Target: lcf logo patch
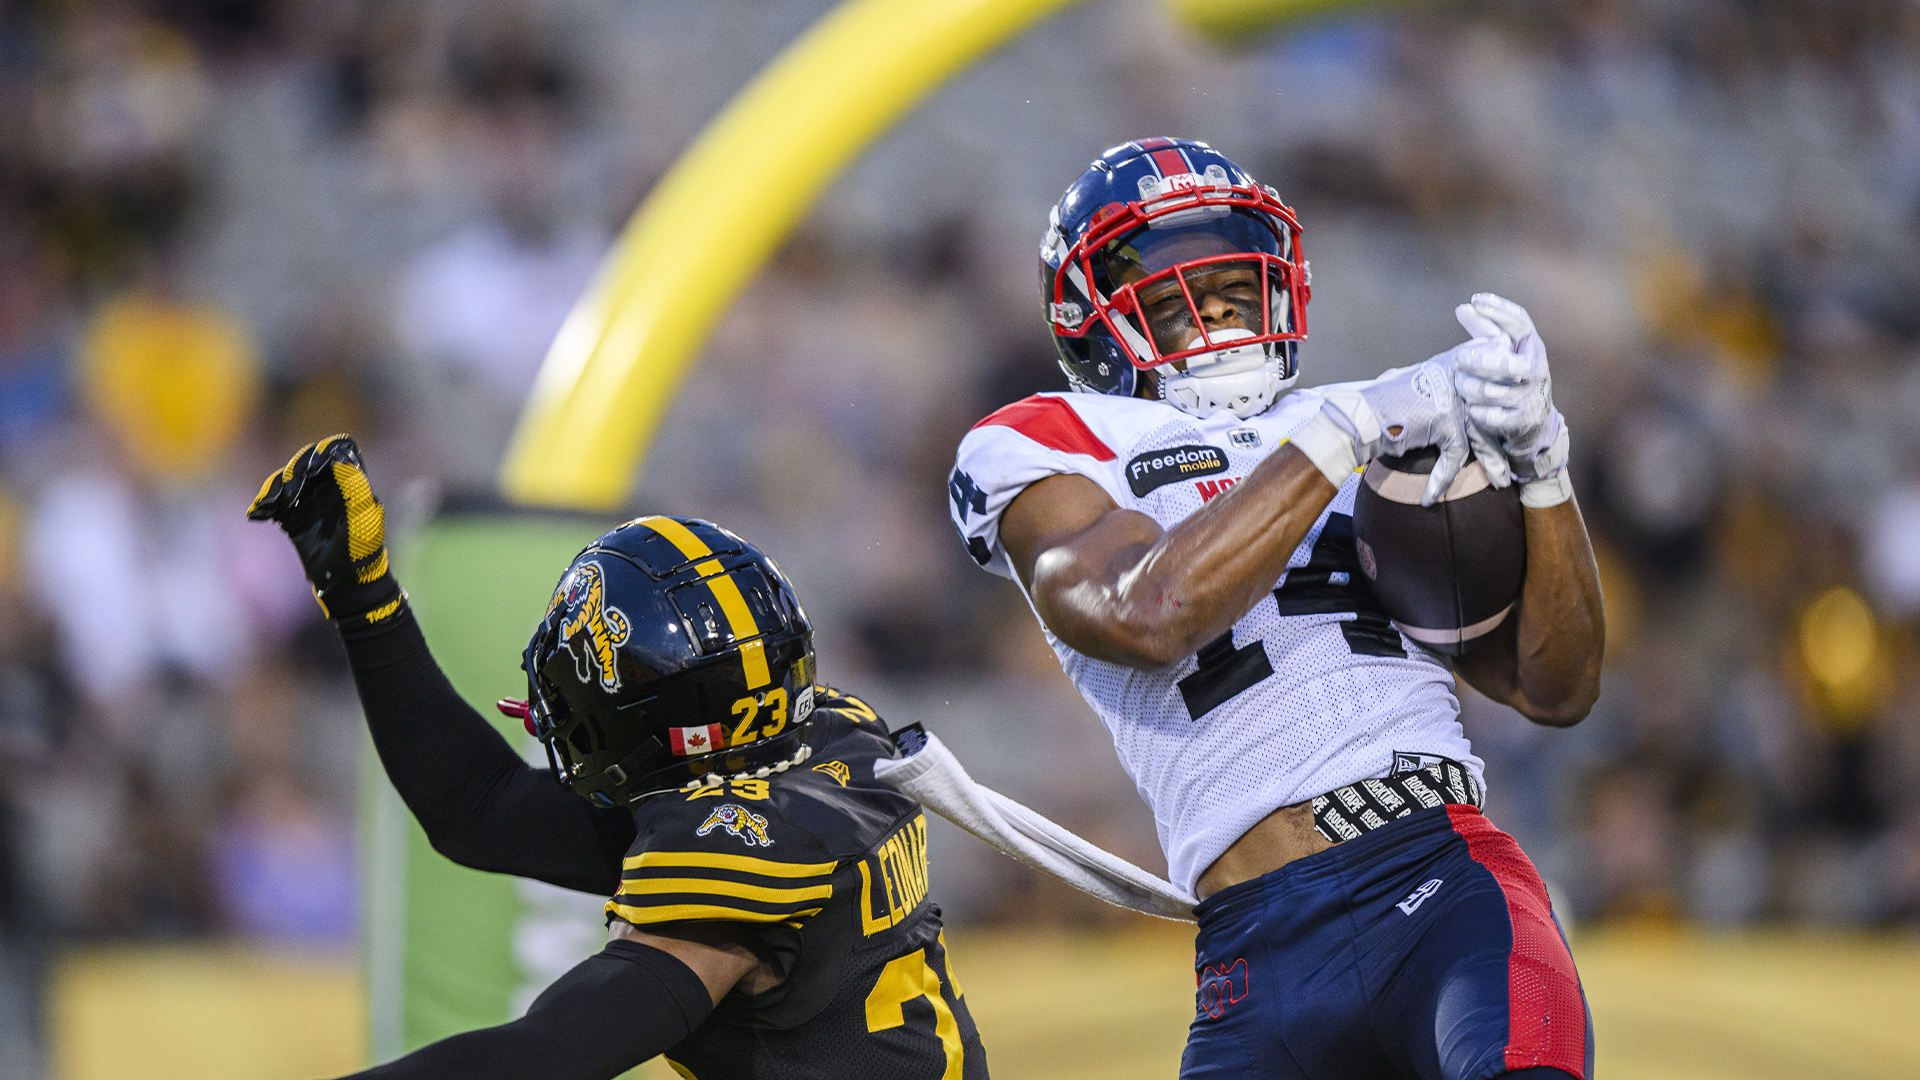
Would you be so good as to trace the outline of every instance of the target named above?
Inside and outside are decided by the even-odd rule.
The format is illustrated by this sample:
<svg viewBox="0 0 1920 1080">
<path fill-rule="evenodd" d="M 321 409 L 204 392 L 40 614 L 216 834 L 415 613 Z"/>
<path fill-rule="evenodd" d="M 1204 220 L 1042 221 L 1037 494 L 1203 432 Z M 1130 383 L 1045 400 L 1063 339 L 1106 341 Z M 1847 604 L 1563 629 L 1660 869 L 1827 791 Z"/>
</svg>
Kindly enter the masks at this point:
<svg viewBox="0 0 1920 1080">
<path fill-rule="evenodd" d="M 1229 466 L 1224 453 L 1219 448 L 1203 445 L 1185 445 L 1141 454 L 1128 462 L 1126 473 L 1129 486 L 1135 497 L 1144 497 L 1153 490 L 1170 483 L 1192 477 L 1205 476 L 1223 471 Z"/>
</svg>

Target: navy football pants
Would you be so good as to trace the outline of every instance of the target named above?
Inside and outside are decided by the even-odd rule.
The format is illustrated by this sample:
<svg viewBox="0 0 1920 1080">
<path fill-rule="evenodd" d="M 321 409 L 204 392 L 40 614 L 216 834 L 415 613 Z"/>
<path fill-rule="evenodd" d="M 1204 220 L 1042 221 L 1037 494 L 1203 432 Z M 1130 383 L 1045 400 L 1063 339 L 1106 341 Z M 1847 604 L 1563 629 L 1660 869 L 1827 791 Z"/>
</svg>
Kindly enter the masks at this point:
<svg viewBox="0 0 1920 1080">
<path fill-rule="evenodd" d="M 1196 947 L 1197 1010 L 1182 1062 L 1181 1080 L 1387 1080 L 1476 1080 L 1543 1066 L 1591 1080 L 1592 1031 L 1577 974 L 1539 876 L 1517 844 L 1470 806 L 1430 808 L 1211 896 L 1199 905 Z"/>
</svg>

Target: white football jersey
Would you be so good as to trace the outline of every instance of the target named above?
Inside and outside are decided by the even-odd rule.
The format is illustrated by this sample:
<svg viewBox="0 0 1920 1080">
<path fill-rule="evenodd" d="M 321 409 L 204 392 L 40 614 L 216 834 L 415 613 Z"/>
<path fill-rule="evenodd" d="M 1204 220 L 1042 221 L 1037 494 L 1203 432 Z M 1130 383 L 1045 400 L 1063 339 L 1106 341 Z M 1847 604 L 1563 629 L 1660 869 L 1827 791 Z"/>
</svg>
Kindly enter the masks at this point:
<svg viewBox="0 0 1920 1080">
<path fill-rule="evenodd" d="M 1235 840 L 1272 811 L 1357 781 L 1421 767 L 1437 755 L 1458 760 L 1484 781 L 1461 727 L 1451 668 L 1443 658 L 1400 634 L 1381 611 L 1360 574 L 1350 520 L 1359 476 L 1345 483 L 1296 550 L 1274 589 L 1224 636 L 1170 667 L 1149 671 L 1092 659 L 1047 635 L 1064 669 L 1110 731 L 1123 766 L 1154 813 L 1172 881 L 1191 891 L 1199 877 Z M 1223 411 L 1204 421 L 1157 401 L 1082 393 L 1042 393 L 994 412 L 964 437 L 949 487 L 951 514 L 975 562 L 1018 583 L 997 535 L 1001 513 L 1025 487 L 1052 474 L 1073 473 L 1094 481 L 1122 508 L 1138 510 L 1169 529 L 1245 476 L 1317 412 L 1322 400 L 1318 390 L 1296 390 L 1259 416 L 1243 420 Z"/>
</svg>

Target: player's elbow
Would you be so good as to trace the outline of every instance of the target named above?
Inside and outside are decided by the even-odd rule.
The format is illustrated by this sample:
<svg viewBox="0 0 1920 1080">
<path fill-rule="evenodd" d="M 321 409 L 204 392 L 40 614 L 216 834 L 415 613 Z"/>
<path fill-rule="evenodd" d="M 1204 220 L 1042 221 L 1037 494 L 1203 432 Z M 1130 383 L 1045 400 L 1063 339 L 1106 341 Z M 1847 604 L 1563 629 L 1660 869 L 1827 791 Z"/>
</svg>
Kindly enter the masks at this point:
<svg viewBox="0 0 1920 1080">
<path fill-rule="evenodd" d="M 1596 639 L 1594 646 L 1580 649 L 1543 650 L 1538 653 L 1523 653 L 1518 672 L 1519 701 L 1513 703 L 1518 711 L 1535 723 L 1555 727 L 1571 727 L 1588 716 L 1599 698 L 1603 656 Z"/>
<path fill-rule="evenodd" d="M 1590 713 L 1593 703 L 1588 701 L 1580 704 L 1562 704 L 1551 707 L 1531 706 L 1523 710 L 1523 714 L 1534 723 L 1550 727 L 1563 728 L 1570 727 L 1580 722 Z"/>
<path fill-rule="evenodd" d="M 439 823 L 431 824 L 421 819 L 424 832 L 432 849 L 443 857 L 460 866 L 476 869 L 482 869 L 477 864 L 481 859 L 481 850 L 465 830 L 455 829 Z"/>
<path fill-rule="evenodd" d="M 1147 671 L 1163 669 L 1176 663 L 1193 653 L 1194 649 L 1168 644 L 1165 640 L 1148 637 L 1127 642 L 1123 647 L 1111 650 L 1109 655 L 1102 658 L 1130 667 Z"/>
<path fill-rule="evenodd" d="M 1036 591 L 1035 607 L 1044 625 L 1064 644 L 1091 658 L 1144 670 L 1156 670 L 1178 662 L 1198 648 L 1190 640 L 1185 613 L 1178 604 L 1147 603 L 1119 594 L 1110 586 L 1083 584 L 1055 593 Z"/>
<path fill-rule="evenodd" d="M 1049 622 L 1048 627 L 1063 643 L 1090 658 L 1142 670 L 1158 670 L 1179 662 L 1194 651 L 1197 646 L 1189 645 L 1180 633 L 1161 619 L 1135 617 L 1112 617 L 1102 622 L 1083 625 L 1065 625 Z"/>
<path fill-rule="evenodd" d="M 485 835 L 472 818 L 460 818 L 446 814 L 421 814 L 416 812 L 415 816 L 433 850 L 450 861 L 463 867 L 489 872 L 503 872 L 498 865 L 499 846 Z"/>
<path fill-rule="evenodd" d="M 1549 700 L 1530 700 L 1519 710 L 1532 722 L 1545 726 L 1564 728 L 1573 726 L 1587 717 L 1597 702 L 1600 682 L 1596 676 Z"/>
<path fill-rule="evenodd" d="M 1099 658 L 1141 670 L 1159 670 L 1178 663 L 1194 653 L 1207 640 L 1219 632 L 1205 633 L 1207 628 L 1198 624 L 1193 611 L 1176 602 L 1132 602 L 1118 605 L 1109 620 L 1099 628 Z"/>
</svg>

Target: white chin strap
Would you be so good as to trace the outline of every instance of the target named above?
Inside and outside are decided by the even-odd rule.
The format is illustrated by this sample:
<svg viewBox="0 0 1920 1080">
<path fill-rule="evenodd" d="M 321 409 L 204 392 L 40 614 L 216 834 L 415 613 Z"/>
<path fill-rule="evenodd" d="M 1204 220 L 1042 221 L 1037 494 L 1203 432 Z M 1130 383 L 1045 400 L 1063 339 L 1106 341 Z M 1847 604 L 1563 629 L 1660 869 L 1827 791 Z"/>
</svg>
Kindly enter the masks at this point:
<svg viewBox="0 0 1920 1080">
<path fill-rule="evenodd" d="M 1162 399 L 1180 410 L 1203 419 L 1225 409 L 1243 420 L 1263 412 L 1296 381 L 1294 376 L 1282 376 L 1285 343 L 1264 343 L 1220 348 L 1188 358 L 1185 372 L 1165 363 L 1154 369 L 1159 376 Z M 1254 337 L 1252 330 L 1228 329 L 1211 333 L 1215 345 Z M 1207 341 L 1198 335 L 1189 343 L 1188 348 L 1205 347 Z"/>
</svg>

